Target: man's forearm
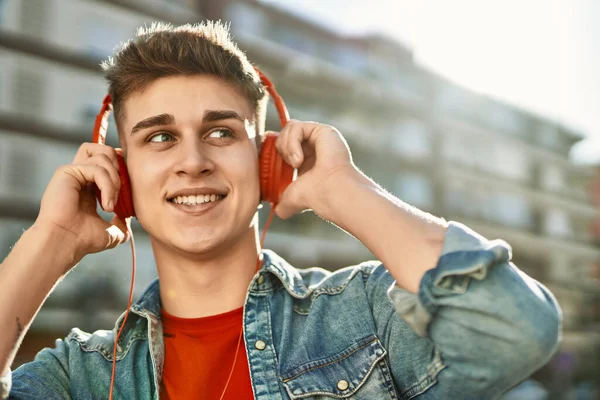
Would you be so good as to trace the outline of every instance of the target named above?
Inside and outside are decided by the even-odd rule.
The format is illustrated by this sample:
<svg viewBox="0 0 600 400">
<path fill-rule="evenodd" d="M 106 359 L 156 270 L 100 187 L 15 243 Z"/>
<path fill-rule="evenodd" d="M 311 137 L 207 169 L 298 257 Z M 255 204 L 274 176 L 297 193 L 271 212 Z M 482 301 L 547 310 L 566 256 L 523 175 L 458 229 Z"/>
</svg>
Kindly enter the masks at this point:
<svg viewBox="0 0 600 400">
<path fill-rule="evenodd" d="M 445 220 L 433 216 L 406 204 L 384 190 L 371 180 L 358 172 L 354 174 L 346 174 L 336 181 L 336 187 L 329 190 L 330 195 L 326 198 L 319 215 L 334 223 L 360 240 L 387 268 L 399 286 L 413 293 L 417 293 L 422 276 L 426 271 L 436 266 L 439 259 L 448 225 Z"/>
<path fill-rule="evenodd" d="M 46 298 L 63 275 L 74 263 L 74 258 L 64 237 L 58 233 L 43 229 L 34 225 L 24 233 L 8 256 L 0 266 L 0 326 L 2 330 L 0 337 L 0 375 L 7 373 L 13 361 L 20 344 L 33 319 Z"/>
</svg>

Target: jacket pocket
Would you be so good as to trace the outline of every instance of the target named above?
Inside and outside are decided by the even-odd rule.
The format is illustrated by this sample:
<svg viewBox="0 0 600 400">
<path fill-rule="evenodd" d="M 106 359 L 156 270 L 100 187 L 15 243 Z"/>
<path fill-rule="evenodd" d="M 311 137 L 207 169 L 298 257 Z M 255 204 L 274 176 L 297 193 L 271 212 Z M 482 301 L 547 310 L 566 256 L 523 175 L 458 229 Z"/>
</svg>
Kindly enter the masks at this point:
<svg viewBox="0 0 600 400">
<path fill-rule="evenodd" d="M 398 399 L 393 382 L 385 357 L 387 352 L 377 337 L 373 335 L 360 340 L 334 356 L 306 363 L 282 375 L 282 382 L 291 399 L 323 399 L 327 398 L 350 399 Z"/>
</svg>

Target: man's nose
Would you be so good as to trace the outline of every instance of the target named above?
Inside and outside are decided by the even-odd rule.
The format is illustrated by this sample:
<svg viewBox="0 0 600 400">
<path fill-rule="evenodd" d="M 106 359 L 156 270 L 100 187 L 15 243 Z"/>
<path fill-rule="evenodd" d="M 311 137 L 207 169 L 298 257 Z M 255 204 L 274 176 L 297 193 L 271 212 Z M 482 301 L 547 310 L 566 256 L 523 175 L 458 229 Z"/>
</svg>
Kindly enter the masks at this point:
<svg viewBox="0 0 600 400">
<path fill-rule="evenodd" d="M 179 149 L 179 157 L 175 166 L 177 174 L 185 174 L 193 176 L 209 174 L 214 170 L 214 163 L 211 157 L 210 152 L 200 138 L 194 139 L 182 144 Z"/>
</svg>

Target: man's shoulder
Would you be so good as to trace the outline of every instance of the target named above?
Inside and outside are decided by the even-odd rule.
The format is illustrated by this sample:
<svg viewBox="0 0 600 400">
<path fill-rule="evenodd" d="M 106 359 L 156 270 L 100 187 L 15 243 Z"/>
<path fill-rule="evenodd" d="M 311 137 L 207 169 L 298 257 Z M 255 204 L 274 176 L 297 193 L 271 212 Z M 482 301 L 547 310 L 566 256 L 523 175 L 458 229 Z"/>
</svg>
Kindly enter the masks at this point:
<svg viewBox="0 0 600 400">
<path fill-rule="evenodd" d="M 297 270 L 307 288 L 312 292 L 322 290 L 327 291 L 336 290 L 340 290 L 347 286 L 353 280 L 359 279 L 366 283 L 374 274 L 376 275 L 380 272 L 387 272 L 380 261 L 374 260 L 370 260 L 337 269 L 328 269 L 317 266 L 306 268 L 298 268 Z"/>
<path fill-rule="evenodd" d="M 114 341 L 114 334 L 112 330 L 97 330 L 92 333 L 84 331 L 79 328 L 75 327 L 70 332 L 65 339 L 66 342 L 69 347 L 76 347 L 85 352 L 97 352 L 103 355 L 107 359 L 112 358 L 112 353 Z"/>
<path fill-rule="evenodd" d="M 91 333 L 87 332 L 75 327 L 70 332 L 65 339 L 65 341 L 70 351 L 75 349 L 86 353 L 95 352 L 99 353 L 107 360 L 112 361 L 114 349 L 115 330 L 97 330 Z M 124 329 L 119 341 L 117 349 L 117 360 L 123 358 L 129 351 L 136 341 L 145 340 L 147 337 L 147 332 L 145 328 L 136 326 L 143 322 L 143 319 L 136 318 L 135 315 L 130 314 L 127 323 L 127 329 Z M 129 326 L 131 322 L 132 326 Z"/>
</svg>

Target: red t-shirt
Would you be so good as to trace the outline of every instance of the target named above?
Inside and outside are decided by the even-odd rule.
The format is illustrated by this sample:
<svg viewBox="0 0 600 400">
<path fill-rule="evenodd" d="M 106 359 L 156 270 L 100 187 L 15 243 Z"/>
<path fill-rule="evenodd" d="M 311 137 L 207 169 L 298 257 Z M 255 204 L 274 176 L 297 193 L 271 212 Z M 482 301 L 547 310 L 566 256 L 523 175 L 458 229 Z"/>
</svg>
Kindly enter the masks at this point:
<svg viewBox="0 0 600 400">
<path fill-rule="evenodd" d="M 224 389 L 233 364 L 237 344 L 242 327 L 243 307 L 225 313 L 202 318 L 180 318 L 173 316 L 162 310 L 162 317 L 165 351 L 164 367 L 160 392 L 161 399 L 219 399 Z M 235 368 L 223 399 L 253 399 L 253 396 L 243 336 L 240 342 Z"/>
</svg>

